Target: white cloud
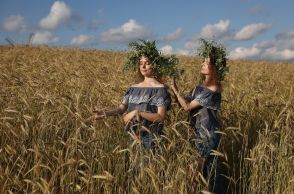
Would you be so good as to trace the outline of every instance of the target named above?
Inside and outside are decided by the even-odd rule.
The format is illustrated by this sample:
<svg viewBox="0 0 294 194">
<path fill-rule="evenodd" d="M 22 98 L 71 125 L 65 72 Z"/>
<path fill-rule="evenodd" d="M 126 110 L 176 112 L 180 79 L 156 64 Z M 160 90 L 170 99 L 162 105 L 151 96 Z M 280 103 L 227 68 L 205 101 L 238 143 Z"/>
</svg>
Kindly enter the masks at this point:
<svg viewBox="0 0 294 194">
<path fill-rule="evenodd" d="M 85 35 L 78 35 L 80 36 L 73 37 L 71 41 L 71 44 L 74 45 L 78 46 L 85 45 L 86 45 L 90 43 L 94 40 L 94 37 Z"/>
<path fill-rule="evenodd" d="M 189 55 L 193 54 L 188 50 L 186 49 L 182 49 L 178 48 L 174 49 L 171 45 L 167 45 L 163 46 L 163 47 L 159 49 L 163 54 L 169 55 L 173 54 L 180 55 Z"/>
<path fill-rule="evenodd" d="M 176 31 L 173 32 L 168 34 L 164 37 L 161 39 L 164 41 L 173 41 L 178 39 L 182 36 L 183 32 L 181 28 L 177 28 Z"/>
<path fill-rule="evenodd" d="M 128 22 L 117 28 L 113 28 L 105 32 L 101 33 L 101 35 L 100 37 L 102 42 L 126 42 L 139 39 L 145 39 L 151 36 L 151 32 L 145 27 L 137 23 L 135 20 L 131 19 Z"/>
<path fill-rule="evenodd" d="M 177 48 L 175 52 L 173 53 L 180 55 L 193 55 L 193 52 L 189 51 L 191 50 Z"/>
<path fill-rule="evenodd" d="M 55 1 L 51 8 L 49 15 L 44 18 L 40 21 L 39 26 L 43 29 L 49 30 L 53 30 L 57 28 L 58 26 L 67 21 L 70 17 L 72 13 L 70 8 L 62 1 Z"/>
<path fill-rule="evenodd" d="M 209 39 L 217 39 L 222 38 L 227 35 L 228 35 L 230 25 L 230 21 L 228 20 L 220 20 L 219 23 L 213 24 L 208 24 L 204 27 L 203 27 L 201 32 L 199 33 L 199 37 Z"/>
<path fill-rule="evenodd" d="M 195 36 L 185 43 L 185 49 L 191 50 L 195 50 L 199 45 L 199 38 L 211 39 L 216 40 L 224 39 L 231 36 L 230 33 L 230 21 L 228 20 L 220 20 L 218 23 L 214 24 L 208 24 L 202 28 L 201 32 L 200 33 L 195 35 Z"/>
<path fill-rule="evenodd" d="M 265 49 L 258 48 L 255 46 L 259 44 L 255 44 L 251 47 L 247 47 L 249 48 L 244 47 L 240 47 L 236 48 L 230 52 L 230 58 L 233 59 L 263 59 L 282 60 L 287 60 L 294 59 L 294 50 L 288 49 L 279 49 L 276 47 L 267 48 Z"/>
<path fill-rule="evenodd" d="M 32 44 L 44 44 L 57 43 L 59 40 L 59 38 L 53 35 L 51 32 L 47 31 L 37 31 L 34 35 L 32 39 Z"/>
<path fill-rule="evenodd" d="M 269 48 L 271 49 L 266 49 L 263 54 L 265 58 L 270 58 L 274 59 L 287 60 L 294 59 L 294 50 L 287 49 L 279 50 L 276 48 Z"/>
<path fill-rule="evenodd" d="M 159 49 L 163 54 L 173 54 L 173 47 L 170 45 L 167 45 L 163 46 L 163 47 Z"/>
<path fill-rule="evenodd" d="M 18 32 L 25 31 L 26 29 L 26 25 L 23 17 L 19 15 L 14 15 L 16 16 L 11 16 L 5 19 L 3 23 L 3 27 L 6 31 L 13 32 Z"/>
<path fill-rule="evenodd" d="M 256 24 L 251 24 L 244 27 L 238 32 L 235 35 L 235 40 L 248 40 L 252 39 L 258 35 L 264 32 L 270 28 L 271 28 L 271 24 L 258 23 Z"/>
<path fill-rule="evenodd" d="M 261 49 L 254 47 L 247 48 L 243 47 L 238 47 L 236 48 L 232 51 L 231 51 L 229 55 L 231 57 L 229 58 L 235 59 L 239 59 L 254 58 L 256 57 L 261 53 Z"/>
</svg>

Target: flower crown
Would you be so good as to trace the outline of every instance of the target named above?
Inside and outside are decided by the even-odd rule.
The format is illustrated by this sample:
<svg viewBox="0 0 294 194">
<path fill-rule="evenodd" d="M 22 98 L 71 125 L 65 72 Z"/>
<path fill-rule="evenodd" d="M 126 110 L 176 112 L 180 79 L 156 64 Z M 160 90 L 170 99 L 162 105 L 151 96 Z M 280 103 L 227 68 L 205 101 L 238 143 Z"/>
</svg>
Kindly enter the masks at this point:
<svg viewBox="0 0 294 194">
<path fill-rule="evenodd" d="M 217 74 L 217 76 L 219 80 L 220 81 L 224 80 L 225 77 L 229 70 L 229 69 L 227 66 L 227 59 L 228 61 L 226 50 L 224 46 L 213 41 L 209 41 L 202 38 L 200 40 L 201 45 L 199 49 L 198 50 L 198 56 L 205 58 L 210 57 L 213 61 L 214 62 Z"/>
<path fill-rule="evenodd" d="M 130 42 L 129 45 L 130 49 L 131 47 L 131 52 L 129 53 L 127 61 L 124 66 L 124 69 L 127 70 L 137 71 L 138 69 L 139 63 L 142 56 L 148 57 L 151 60 L 152 66 L 153 71 L 155 76 L 173 76 L 177 77 L 181 74 L 180 70 L 177 69 L 178 59 L 174 56 L 176 55 L 172 55 L 168 57 L 163 55 L 157 50 L 155 41 L 141 40 L 138 41 Z"/>
</svg>

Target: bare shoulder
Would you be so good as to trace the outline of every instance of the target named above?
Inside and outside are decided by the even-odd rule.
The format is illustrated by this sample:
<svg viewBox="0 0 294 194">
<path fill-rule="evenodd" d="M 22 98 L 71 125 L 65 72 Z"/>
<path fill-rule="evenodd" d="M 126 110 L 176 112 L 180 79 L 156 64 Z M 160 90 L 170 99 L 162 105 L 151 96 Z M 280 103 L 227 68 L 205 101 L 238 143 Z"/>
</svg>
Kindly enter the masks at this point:
<svg viewBox="0 0 294 194">
<path fill-rule="evenodd" d="M 160 83 L 155 85 L 153 86 L 155 87 L 165 87 L 165 85 Z"/>
<path fill-rule="evenodd" d="M 157 81 L 153 83 L 152 86 L 153 87 L 165 87 L 165 85 L 158 81 Z"/>
<path fill-rule="evenodd" d="M 157 87 L 155 88 L 159 87 L 157 88 L 161 87 L 164 87 L 164 84 L 159 83 L 147 84 L 142 82 L 140 83 L 134 84 L 130 87 Z"/>
</svg>

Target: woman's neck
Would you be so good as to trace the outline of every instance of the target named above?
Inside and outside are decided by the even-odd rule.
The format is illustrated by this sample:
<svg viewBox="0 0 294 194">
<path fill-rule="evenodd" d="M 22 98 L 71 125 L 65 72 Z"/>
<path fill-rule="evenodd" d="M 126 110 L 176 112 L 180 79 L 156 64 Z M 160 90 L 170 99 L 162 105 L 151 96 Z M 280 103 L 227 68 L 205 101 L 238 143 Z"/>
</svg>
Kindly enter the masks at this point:
<svg viewBox="0 0 294 194">
<path fill-rule="evenodd" d="M 217 86 L 218 85 L 217 81 L 214 76 L 210 75 L 205 75 L 205 77 L 202 83 L 202 85 L 207 86 Z"/>
<path fill-rule="evenodd" d="M 162 85 L 158 80 L 153 77 L 144 77 L 144 80 L 139 84 L 138 84 L 139 86 L 148 87 L 146 86 L 151 87 L 161 85 Z"/>
<path fill-rule="evenodd" d="M 217 81 L 215 77 L 213 76 L 206 75 L 204 79 L 201 84 L 203 86 L 213 91 L 218 92 L 216 91 L 220 92 L 222 91 L 221 84 Z"/>
<path fill-rule="evenodd" d="M 158 81 L 153 77 L 144 77 L 144 78 L 143 82 L 147 84 L 147 83 L 151 83 L 149 84 L 154 83 L 158 83 Z"/>
</svg>

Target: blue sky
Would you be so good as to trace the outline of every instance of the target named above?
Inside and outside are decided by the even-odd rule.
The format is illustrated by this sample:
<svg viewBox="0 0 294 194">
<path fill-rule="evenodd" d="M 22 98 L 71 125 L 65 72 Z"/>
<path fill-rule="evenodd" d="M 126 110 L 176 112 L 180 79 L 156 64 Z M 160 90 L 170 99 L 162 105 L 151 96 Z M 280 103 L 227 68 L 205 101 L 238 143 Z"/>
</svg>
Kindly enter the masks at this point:
<svg viewBox="0 0 294 194">
<path fill-rule="evenodd" d="M 230 58 L 243 59 L 263 59 L 294 60 L 294 0 L 208 0 L 204 1 L 188 0 L 111 0 L 84 0 L 66 0 L 62 1 L 42 0 L 0 0 L 0 44 L 7 44 L 6 38 L 8 37 L 17 43 L 27 43 L 31 33 L 35 34 L 30 41 L 34 45 L 40 45 L 44 44 L 52 46 L 92 48 L 119 50 L 127 50 L 128 42 L 139 39 L 157 40 L 158 47 L 163 53 L 189 55 L 194 54 L 198 46 L 198 39 L 203 38 L 214 40 L 223 44 L 227 47 Z"/>
</svg>

